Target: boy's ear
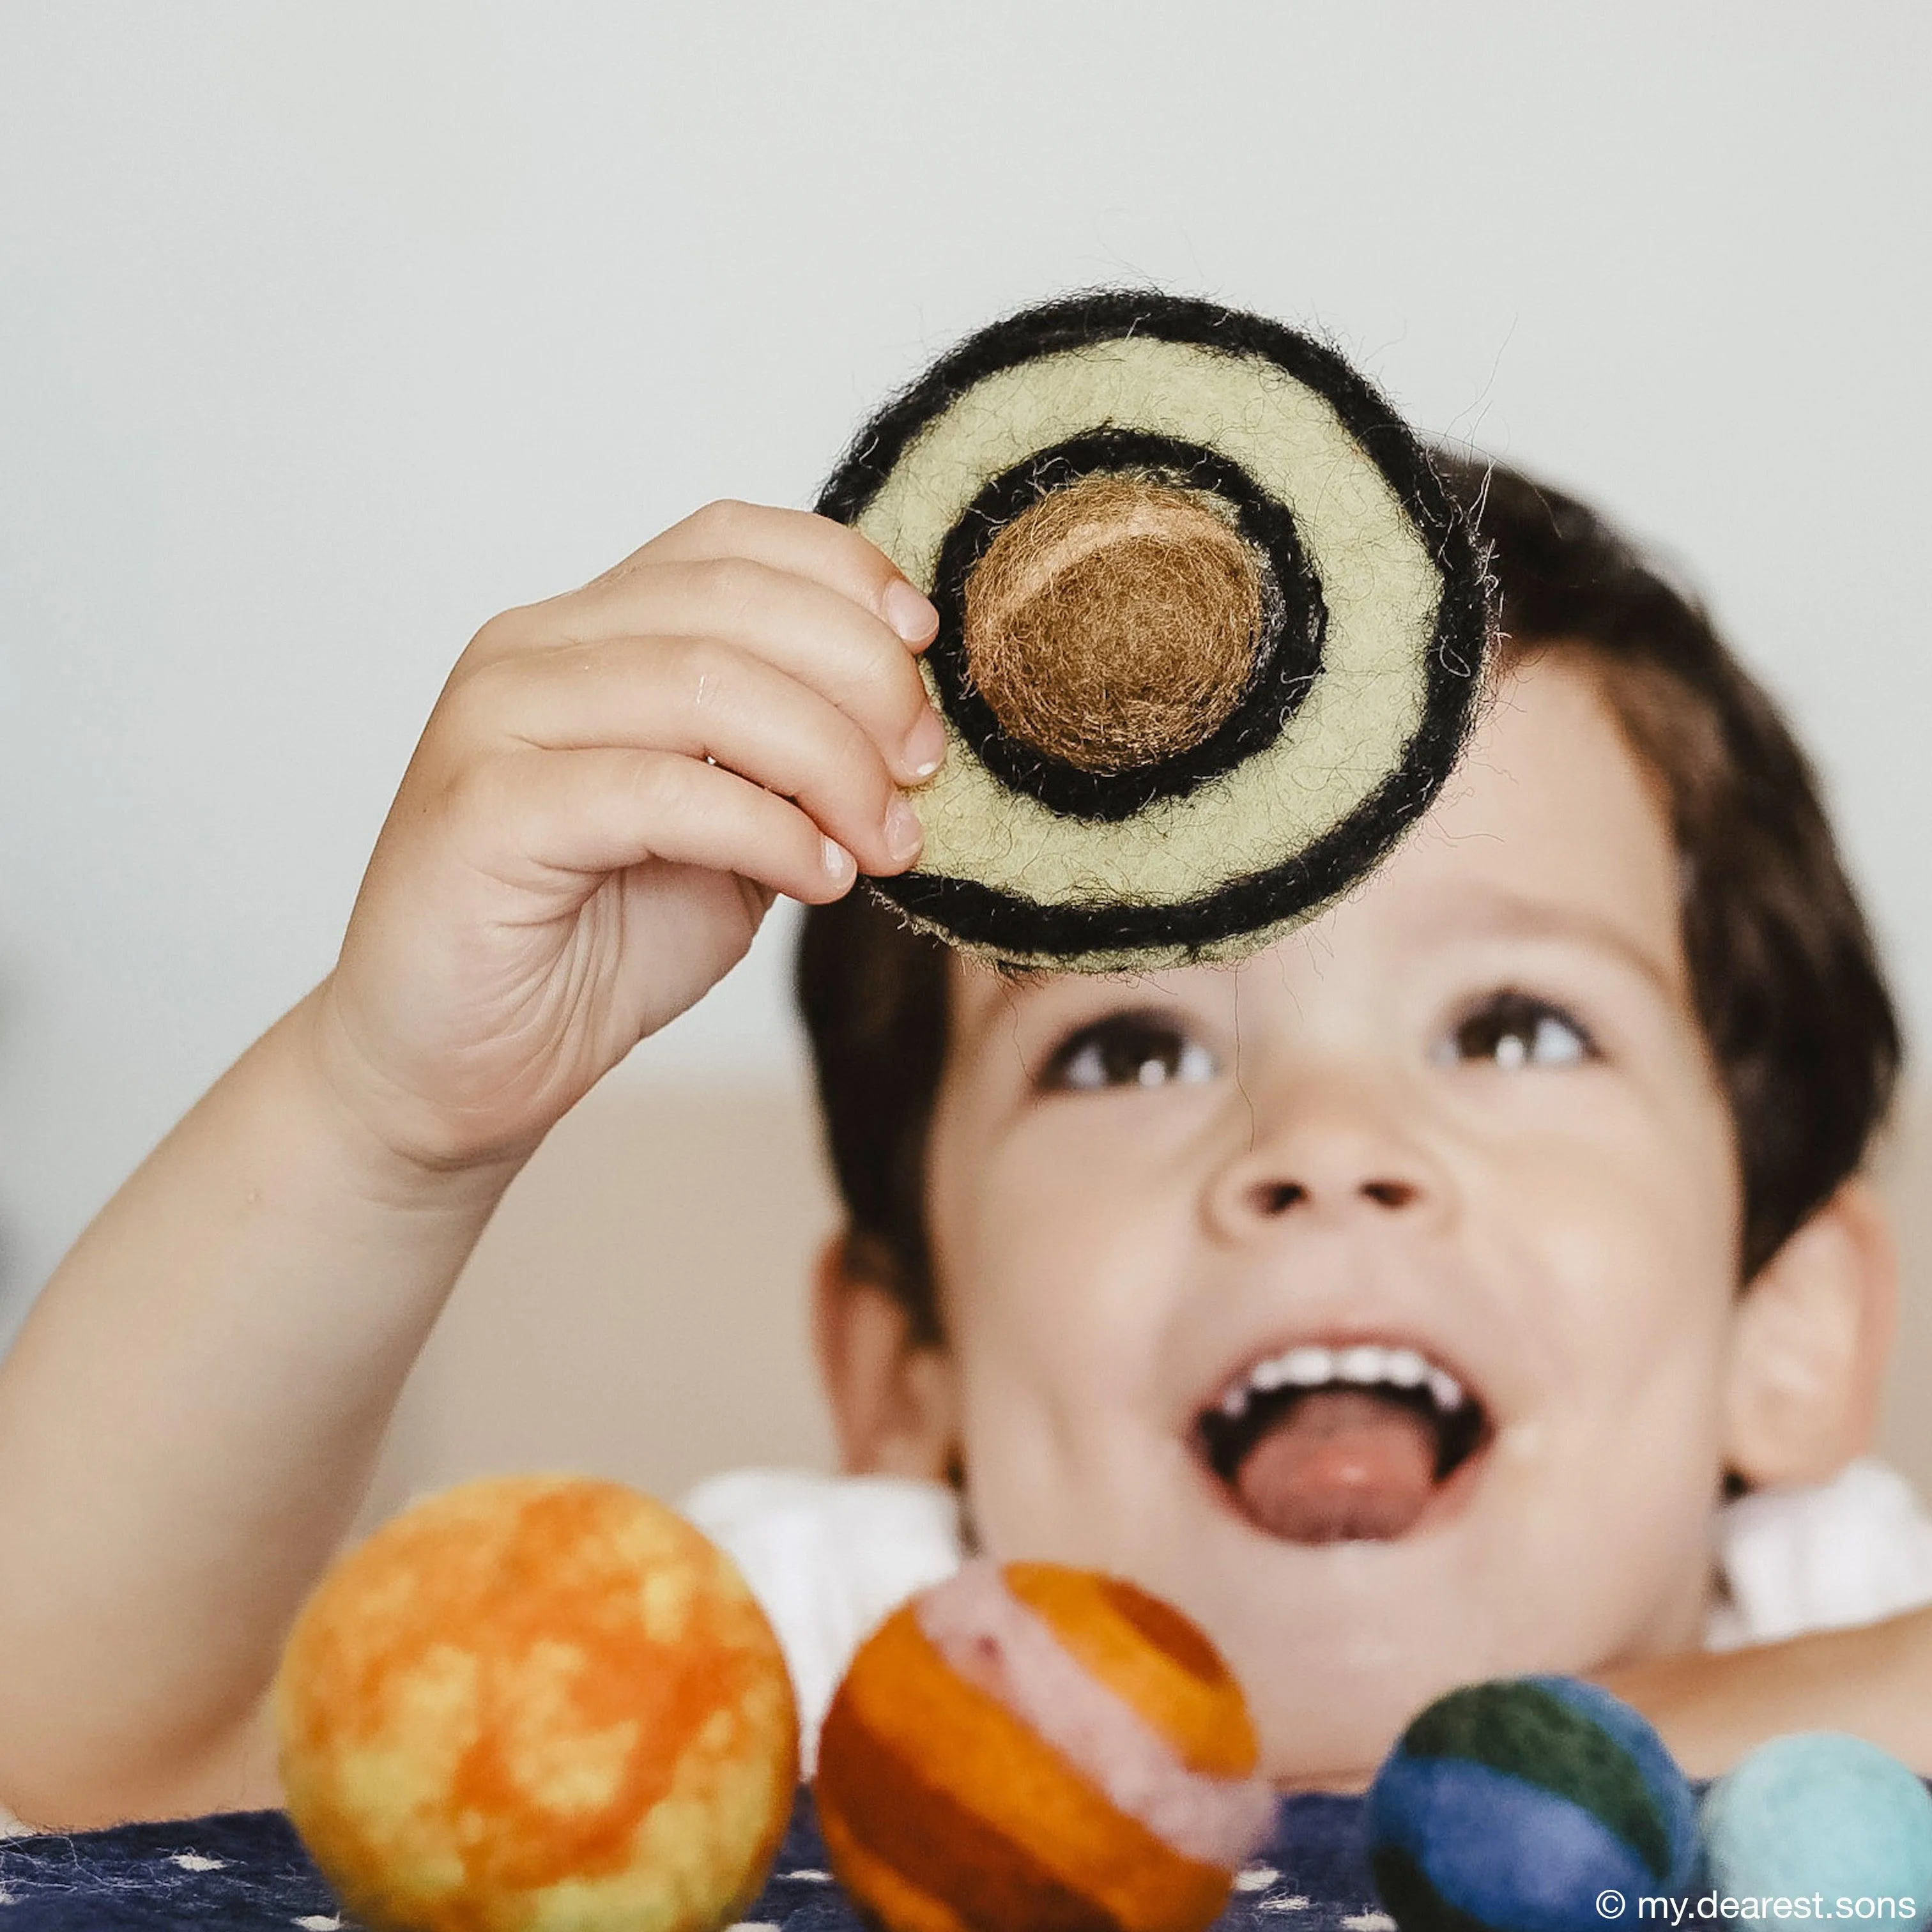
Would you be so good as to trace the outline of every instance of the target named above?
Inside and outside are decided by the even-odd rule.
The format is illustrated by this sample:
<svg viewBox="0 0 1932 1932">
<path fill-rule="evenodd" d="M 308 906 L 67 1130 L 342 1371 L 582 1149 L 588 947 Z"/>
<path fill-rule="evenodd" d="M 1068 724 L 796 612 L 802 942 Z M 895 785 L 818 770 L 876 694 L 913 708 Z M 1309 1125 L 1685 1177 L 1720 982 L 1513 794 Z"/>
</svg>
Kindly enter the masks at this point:
<svg viewBox="0 0 1932 1932">
<path fill-rule="evenodd" d="M 846 1474 L 880 1474 L 943 1480 L 956 1480 L 958 1460 L 957 1388 L 951 1356 L 940 1345 L 914 1342 L 911 1319 L 902 1304 L 878 1277 L 857 1262 L 850 1236 L 842 1234 L 829 1240 L 818 1256 L 814 1286 L 814 1342 L 820 1377 L 832 1408 L 842 1468 Z"/>
<path fill-rule="evenodd" d="M 1870 1443 L 1892 1337 L 1897 1275 L 1896 1254 L 1884 1213 L 1870 1186 L 1853 1178 L 1786 1240 L 1744 1292 L 1736 1316 L 1726 1398 L 1726 1451 L 1730 1468 L 1753 1486 L 1814 1484 L 1830 1479 Z"/>
</svg>

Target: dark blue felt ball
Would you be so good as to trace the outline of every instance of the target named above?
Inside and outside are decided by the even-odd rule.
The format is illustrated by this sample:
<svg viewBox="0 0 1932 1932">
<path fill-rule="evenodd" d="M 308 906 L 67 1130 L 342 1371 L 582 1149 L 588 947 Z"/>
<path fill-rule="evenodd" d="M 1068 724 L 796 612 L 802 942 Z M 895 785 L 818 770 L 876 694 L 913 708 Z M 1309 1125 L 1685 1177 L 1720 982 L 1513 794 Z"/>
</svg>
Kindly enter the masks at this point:
<svg viewBox="0 0 1932 1932">
<path fill-rule="evenodd" d="M 1692 1790 L 1649 1724 L 1630 1707 L 1597 1687 L 1566 1677 L 1536 1676 L 1496 1681 L 1456 1690 L 1431 1705 L 1412 1722 L 1380 1769 L 1368 1797 L 1367 1826 L 1372 1866 L 1383 1904 L 1404 1932 L 1576 1932 L 1638 1918 L 1640 1899 L 1685 1892 L 1697 1864 L 1696 1805 Z"/>
</svg>

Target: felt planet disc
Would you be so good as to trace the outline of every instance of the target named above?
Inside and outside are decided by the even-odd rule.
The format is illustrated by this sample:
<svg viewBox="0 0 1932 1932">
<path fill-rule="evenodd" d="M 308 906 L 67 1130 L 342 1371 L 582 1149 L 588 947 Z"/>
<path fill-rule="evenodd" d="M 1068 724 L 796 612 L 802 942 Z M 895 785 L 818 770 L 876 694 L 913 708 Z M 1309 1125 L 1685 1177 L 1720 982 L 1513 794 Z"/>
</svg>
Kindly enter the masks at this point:
<svg viewBox="0 0 1932 1932">
<path fill-rule="evenodd" d="M 1002 961 L 1062 970 L 1115 970 L 1240 956 L 1330 903 L 1378 862 L 1436 796 L 1462 748 L 1478 694 L 1490 618 L 1478 551 L 1414 437 L 1376 390 L 1331 350 L 1280 324 L 1207 303 L 1137 291 L 1084 295 L 1023 312 L 969 338 L 863 428 L 818 505 L 874 541 L 938 608 L 940 628 L 922 670 L 949 735 L 946 764 L 914 797 L 926 842 L 912 872 L 872 883 L 914 922 Z"/>
</svg>

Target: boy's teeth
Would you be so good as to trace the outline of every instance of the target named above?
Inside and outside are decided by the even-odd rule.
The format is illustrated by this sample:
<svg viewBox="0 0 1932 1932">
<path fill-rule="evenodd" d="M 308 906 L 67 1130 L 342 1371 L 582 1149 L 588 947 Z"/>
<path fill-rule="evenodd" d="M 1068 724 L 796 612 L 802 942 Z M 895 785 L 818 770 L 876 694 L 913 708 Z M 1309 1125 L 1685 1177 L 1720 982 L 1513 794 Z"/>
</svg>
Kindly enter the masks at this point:
<svg viewBox="0 0 1932 1932">
<path fill-rule="evenodd" d="M 1267 1393 L 1285 1386 L 1316 1386 L 1334 1378 L 1336 1372 L 1334 1352 L 1324 1347 L 1304 1346 L 1258 1364 L 1247 1377 L 1248 1388 Z"/>
<path fill-rule="evenodd" d="M 1225 1416 L 1238 1417 L 1246 1409 L 1251 1395 L 1290 1387 L 1313 1388 L 1336 1382 L 1365 1387 L 1386 1384 L 1406 1389 L 1426 1385 L 1438 1409 L 1448 1413 L 1462 1407 L 1466 1396 L 1458 1380 L 1411 1348 L 1358 1343 L 1337 1350 L 1316 1345 L 1301 1345 L 1256 1364 L 1243 1381 L 1229 1385 L 1216 1405 Z"/>
<path fill-rule="evenodd" d="M 1388 1351 L 1388 1378 L 1398 1386 L 1407 1388 L 1419 1386 L 1429 1375 L 1429 1365 L 1418 1352 L 1408 1348 Z"/>
</svg>

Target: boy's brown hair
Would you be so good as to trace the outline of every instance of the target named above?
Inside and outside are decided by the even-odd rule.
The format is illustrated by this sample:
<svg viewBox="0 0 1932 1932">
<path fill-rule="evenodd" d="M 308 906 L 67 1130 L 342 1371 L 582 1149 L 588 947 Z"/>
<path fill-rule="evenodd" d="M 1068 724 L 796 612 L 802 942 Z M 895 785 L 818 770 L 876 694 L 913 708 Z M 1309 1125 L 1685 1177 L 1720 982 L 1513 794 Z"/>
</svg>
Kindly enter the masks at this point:
<svg viewBox="0 0 1932 1932">
<path fill-rule="evenodd" d="M 1682 934 L 1696 1011 L 1733 1120 L 1743 1184 L 1739 1250 L 1746 1282 L 1857 1167 L 1888 1107 L 1900 1056 L 1900 1032 L 1868 926 L 1832 836 L 1812 769 L 1772 702 L 1722 642 L 1701 604 L 1672 584 L 1658 564 L 1583 502 L 1506 469 L 1438 452 L 1438 472 L 1478 527 L 1498 590 L 1504 661 L 1557 650 L 1586 656 L 1628 743 L 1656 781 L 1667 809 L 1682 870 Z M 849 1217 L 850 1265 L 898 1298 L 920 1342 L 940 1339 L 939 1312 L 925 1225 L 926 1144 L 947 1047 L 948 952 L 868 893 L 808 910 L 797 961 L 796 994 L 811 1042 L 831 1161 Z"/>
</svg>

